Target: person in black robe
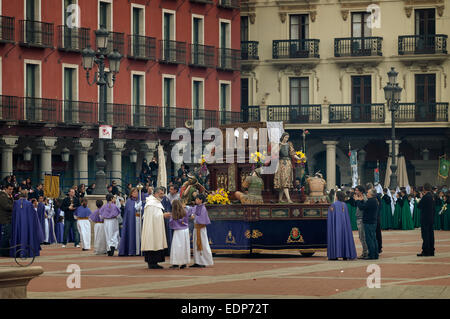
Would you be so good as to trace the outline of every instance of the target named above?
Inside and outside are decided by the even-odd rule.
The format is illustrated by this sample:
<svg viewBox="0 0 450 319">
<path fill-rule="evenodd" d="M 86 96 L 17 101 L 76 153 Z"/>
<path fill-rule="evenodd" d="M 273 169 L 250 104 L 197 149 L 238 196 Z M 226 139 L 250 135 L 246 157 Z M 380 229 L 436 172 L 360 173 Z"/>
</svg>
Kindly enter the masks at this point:
<svg viewBox="0 0 450 319">
<path fill-rule="evenodd" d="M 422 248 L 422 252 L 416 255 L 420 257 L 423 256 L 434 256 L 434 250 L 435 252 L 434 243 L 434 229 L 433 229 L 435 210 L 435 204 L 433 196 L 431 192 L 431 186 L 428 182 L 424 186 L 424 193 L 417 207 L 421 210 L 421 232 L 423 243 Z"/>
</svg>

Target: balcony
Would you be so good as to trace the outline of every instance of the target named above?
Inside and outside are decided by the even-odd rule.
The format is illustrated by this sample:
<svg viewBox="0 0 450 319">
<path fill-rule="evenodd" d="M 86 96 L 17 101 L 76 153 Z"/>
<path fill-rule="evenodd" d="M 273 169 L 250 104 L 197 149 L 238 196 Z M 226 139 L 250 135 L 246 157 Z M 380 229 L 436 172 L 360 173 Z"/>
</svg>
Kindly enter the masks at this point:
<svg viewBox="0 0 450 319">
<path fill-rule="evenodd" d="M 259 42 L 257 41 L 241 41 L 241 60 L 259 60 L 258 51 L 258 46 Z"/>
<path fill-rule="evenodd" d="M 58 49 L 62 51 L 75 52 L 80 52 L 90 44 L 90 28 L 68 28 L 70 27 L 60 25 L 58 28 Z"/>
<path fill-rule="evenodd" d="M 128 58 L 140 60 L 156 60 L 156 39 L 151 37 L 144 36 L 138 35 L 128 35 Z"/>
<path fill-rule="evenodd" d="M 186 64 L 186 43 L 177 41 L 169 40 L 160 40 L 160 62 L 165 63 L 182 64 Z"/>
<path fill-rule="evenodd" d="M 217 63 L 217 69 L 227 71 L 239 71 L 240 69 L 241 56 L 241 52 L 242 51 L 233 49 L 225 48 L 218 48 L 217 51 L 218 60 Z"/>
<path fill-rule="evenodd" d="M 238 0 L 219 0 L 218 3 L 218 7 L 229 9 L 239 9 L 240 7 L 240 1 Z"/>
<path fill-rule="evenodd" d="M 15 21 L 14 17 L 0 16 L 0 43 L 14 43 L 15 39 L 14 35 L 15 33 Z"/>
<path fill-rule="evenodd" d="M 230 124 L 234 123 L 238 123 L 242 122 L 241 119 L 241 112 L 227 111 L 222 110 L 218 111 L 214 111 L 217 112 L 219 119 L 219 124 L 222 125 Z"/>
<path fill-rule="evenodd" d="M 158 128 L 162 126 L 161 119 L 161 114 L 162 108 L 157 106 L 132 105 L 131 108 L 132 119 L 131 121 L 132 125 L 130 126 L 137 128 L 143 128 L 156 130 Z"/>
<path fill-rule="evenodd" d="M 431 60 L 442 62 L 447 58 L 447 40 L 448 36 L 440 34 L 441 35 L 416 35 L 398 36 L 398 53 L 401 60 L 405 62 Z"/>
<path fill-rule="evenodd" d="M 398 122 L 448 122 L 449 118 L 449 103 L 399 103 L 399 109 L 395 113 L 395 120 Z"/>
<path fill-rule="evenodd" d="M 54 28 L 53 23 L 48 23 L 36 21 L 24 20 L 19 20 L 19 33 L 20 35 L 19 40 L 19 44 L 23 46 L 31 47 L 44 48 L 53 48 Z"/>
<path fill-rule="evenodd" d="M 179 107 L 172 107 L 168 106 L 163 108 L 163 119 L 161 128 L 168 129 L 174 129 L 178 127 L 185 127 L 186 120 L 192 120 L 192 109 L 183 108 Z"/>
<path fill-rule="evenodd" d="M 198 67 L 213 68 L 215 65 L 215 48 L 212 46 L 207 46 L 199 44 L 189 44 L 189 53 L 190 51 L 189 65 Z"/>
<path fill-rule="evenodd" d="M 62 105 L 62 118 L 58 116 L 59 122 L 63 122 L 64 124 L 79 125 L 90 125 L 98 123 L 98 117 L 97 113 L 98 107 L 98 103 L 77 101 L 63 100 L 65 101 L 61 101 Z"/>
<path fill-rule="evenodd" d="M 124 33 L 116 32 L 109 31 L 109 36 L 108 43 L 106 51 L 107 54 L 116 50 L 123 56 L 125 54 L 124 50 L 124 46 L 125 38 Z M 96 50 L 98 50 L 98 49 L 95 44 Z M 94 37 L 95 39 L 95 35 L 94 33 Z"/>
<path fill-rule="evenodd" d="M 315 123 L 321 123 L 321 105 L 268 105 L 267 108 L 267 121 L 282 121 L 288 124 Z"/>
<path fill-rule="evenodd" d="M 378 64 L 382 59 L 382 37 L 355 37 L 351 38 L 336 38 L 334 42 L 334 56 L 336 57 L 335 61 L 338 63 L 368 63 L 372 62 Z"/>
<path fill-rule="evenodd" d="M 22 119 L 29 122 L 40 122 L 44 124 L 51 123 L 56 123 L 61 121 L 61 101 L 52 99 L 51 99 L 24 97 L 23 100 L 23 110 L 23 115 Z"/>
<path fill-rule="evenodd" d="M 308 58 L 319 58 L 319 39 L 301 39 L 299 40 L 273 40 L 273 59 L 285 59 Z"/>
<path fill-rule="evenodd" d="M 260 107 L 258 106 L 241 106 L 242 119 L 241 119 L 243 123 L 252 122 L 260 122 Z"/>
<path fill-rule="evenodd" d="M 23 98 L 15 96 L 0 95 L 0 121 L 18 121 L 22 119 L 23 115 Z"/>
<path fill-rule="evenodd" d="M 372 104 L 330 104 L 329 109 L 329 123 L 384 123 L 385 119 L 384 104 L 382 103 L 376 103 Z"/>
</svg>

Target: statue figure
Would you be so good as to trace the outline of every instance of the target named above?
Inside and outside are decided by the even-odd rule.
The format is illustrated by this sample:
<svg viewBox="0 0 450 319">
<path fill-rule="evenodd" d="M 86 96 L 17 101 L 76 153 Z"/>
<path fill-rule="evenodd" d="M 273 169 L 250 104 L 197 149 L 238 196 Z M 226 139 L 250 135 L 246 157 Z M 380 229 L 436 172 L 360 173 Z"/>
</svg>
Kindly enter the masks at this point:
<svg viewBox="0 0 450 319">
<path fill-rule="evenodd" d="M 323 178 L 322 174 L 318 172 L 316 173 L 315 173 L 313 177 L 308 177 L 306 180 L 306 192 L 308 196 L 307 195 L 306 203 L 326 203 L 328 202 L 327 198 L 326 189 L 326 182 Z"/>
<path fill-rule="evenodd" d="M 260 167 L 254 170 L 251 175 L 247 176 L 242 184 L 243 188 L 248 188 L 248 195 L 238 191 L 237 190 L 234 194 L 237 199 L 241 201 L 242 204 L 263 204 L 262 192 L 264 188 L 264 183 L 261 177 L 262 168 Z"/>
<path fill-rule="evenodd" d="M 279 158 L 277 170 L 274 176 L 274 188 L 279 190 L 279 202 L 282 202 L 283 194 L 286 196 L 288 203 L 293 203 L 290 197 L 289 193 L 289 189 L 293 189 L 293 169 L 292 165 L 291 158 L 295 158 L 297 160 L 301 160 L 297 155 L 291 142 L 288 142 L 289 135 L 286 131 L 281 137 L 279 147 Z"/>
<path fill-rule="evenodd" d="M 188 177 L 188 181 L 185 182 L 182 186 L 180 191 L 181 197 L 182 202 L 186 205 L 191 205 L 194 201 L 197 194 L 205 192 L 205 188 L 198 182 L 196 177 L 190 173 L 186 176 Z"/>
</svg>

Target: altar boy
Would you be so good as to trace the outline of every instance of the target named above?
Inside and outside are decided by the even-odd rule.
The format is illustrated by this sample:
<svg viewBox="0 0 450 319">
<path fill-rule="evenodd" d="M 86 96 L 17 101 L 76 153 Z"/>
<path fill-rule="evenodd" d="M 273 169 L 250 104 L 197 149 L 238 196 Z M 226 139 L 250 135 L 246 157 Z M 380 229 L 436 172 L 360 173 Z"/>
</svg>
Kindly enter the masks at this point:
<svg viewBox="0 0 450 319">
<path fill-rule="evenodd" d="M 206 266 L 213 265 L 213 261 L 212 254 L 209 244 L 207 233 L 206 225 L 211 223 L 204 203 L 206 199 L 205 195 L 200 194 L 196 196 L 195 201 L 196 206 L 189 209 L 188 215 L 194 218 L 193 250 L 194 252 L 194 264 L 190 267 L 198 267 L 202 268 Z"/>
</svg>

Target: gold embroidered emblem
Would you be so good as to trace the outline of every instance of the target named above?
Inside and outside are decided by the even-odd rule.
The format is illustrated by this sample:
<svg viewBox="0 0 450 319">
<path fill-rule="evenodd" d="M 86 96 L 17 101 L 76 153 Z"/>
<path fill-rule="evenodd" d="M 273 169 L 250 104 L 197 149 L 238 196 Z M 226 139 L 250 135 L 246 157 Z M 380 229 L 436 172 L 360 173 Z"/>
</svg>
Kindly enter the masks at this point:
<svg viewBox="0 0 450 319">
<path fill-rule="evenodd" d="M 287 243 L 299 243 L 297 242 L 303 243 L 304 241 L 302 236 L 298 228 L 297 227 L 293 227 L 290 232 L 290 234 L 288 238 Z"/>
<path fill-rule="evenodd" d="M 246 238 L 249 239 L 251 238 L 256 239 L 263 236 L 263 233 L 256 229 L 254 229 L 251 233 L 250 230 L 246 230 L 245 235 Z"/>
</svg>

